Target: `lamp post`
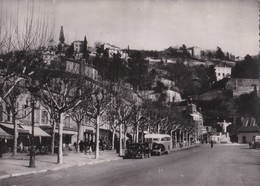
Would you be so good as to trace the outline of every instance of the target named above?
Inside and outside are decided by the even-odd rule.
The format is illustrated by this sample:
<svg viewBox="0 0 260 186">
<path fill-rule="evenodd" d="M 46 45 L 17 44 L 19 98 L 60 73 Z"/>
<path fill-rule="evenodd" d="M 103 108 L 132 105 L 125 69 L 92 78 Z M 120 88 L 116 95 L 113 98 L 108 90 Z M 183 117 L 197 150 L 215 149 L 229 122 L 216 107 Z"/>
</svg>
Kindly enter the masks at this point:
<svg viewBox="0 0 260 186">
<path fill-rule="evenodd" d="M 33 168 L 37 167 L 35 165 L 35 156 L 34 139 L 34 127 L 35 123 L 34 118 L 35 102 L 34 95 L 35 94 L 39 91 L 39 89 L 35 87 L 32 87 L 28 88 L 28 89 L 31 94 L 31 124 L 32 128 L 31 137 L 31 143 L 30 158 L 29 167 Z"/>
<path fill-rule="evenodd" d="M 31 140 L 31 145 L 30 158 L 29 167 L 35 168 L 36 167 L 35 164 L 35 155 L 34 140 L 34 123 L 35 125 L 34 118 L 35 102 L 32 98 L 31 103 L 31 123 L 32 127 Z"/>
</svg>

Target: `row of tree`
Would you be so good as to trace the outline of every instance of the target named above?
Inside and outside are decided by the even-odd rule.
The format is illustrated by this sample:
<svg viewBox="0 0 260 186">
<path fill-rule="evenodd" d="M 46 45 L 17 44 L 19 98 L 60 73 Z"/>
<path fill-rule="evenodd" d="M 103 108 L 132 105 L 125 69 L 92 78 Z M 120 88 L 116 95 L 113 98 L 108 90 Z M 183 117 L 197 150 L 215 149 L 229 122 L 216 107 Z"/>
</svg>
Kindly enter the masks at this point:
<svg viewBox="0 0 260 186">
<path fill-rule="evenodd" d="M 12 122 L 14 127 L 14 134 L 13 155 L 17 155 L 17 140 L 18 134 L 17 129 L 19 120 L 27 115 L 20 115 L 22 108 L 19 104 L 20 99 L 29 93 L 31 98 L 31 106 L 34 107 L 35 101 L 40 102 L 49 112 L 53 129 L 52 136 L 52 151 L 54 151 L 55 128 L 59 129 L 58 133 L 59 147 L 57 161 L 59 163 L 63 163 L 62 146 L 63 125 L 64 115 L 69 114 L 74 121 L 78 124 L 78 133 L 81 133 L 81 127 L 88 121 L 95 123 L 96 135 L 96 159 L 99 155 L 99 130 L 101 122 L 104 118 L 108 121 L 114 134 L 119 127 L 120 133 L 120 142 L 123 139 L 122 132 L 125 136 L 128 127 L 132 127 L 135 132 L 135 141 L 139 141 L 139 130 L 143 131 L 162 132 L 166 133 L 174 129 L 181 124 L 183 128 L 192 128 L 189 122 L 185 121 L 181 113 L 166 105 L 162 102 L 158 103 L 149 101 L 142 101 L 137 95 L 125 88 L 121 80 L 125 78 L 124 70 L 129 69 L 127 75 L 126 82 L 132 82 L 137 86 L 141 85 L 140 77 L 143 71 L 147 70 L 142 58 L 132 58 L 132 62 L 125 66 L 119 55 L 115 55 L 113 59 L 113 63 L 107 63 L 109 60 L 102 49 L 98 50 L 97 55 L 92 62 L 101 74 L 102 78 L 98 81 L 91 80 L 80 73 L 70 73 L 60 69 L 48 66 L 43 59 L 43 51 L 41 50 L 52 37 L 52 29 L 46 17 L 40 15 L 36 18 L 34 4 L 29 3 L 24 7 L 17 7 L 26 9 L 28 13 L 23 22 L 19 19 L 9 20 L 4 17 L 0 17 L 1 26 L 0 31 L 0 76 L 1 90 L 0 94 L 1 104 L 6 107 L 2 111 L 12 118 Z M 63 52 L 61 44 L 58 52 Z M 122 153 L 122 144 L 120 143 L 120 153 Z M 107 64 L 111 64 L 110 71 L 107 67 Z M 135 69 L 139 69 L 138 74 Z"/>
</svg>

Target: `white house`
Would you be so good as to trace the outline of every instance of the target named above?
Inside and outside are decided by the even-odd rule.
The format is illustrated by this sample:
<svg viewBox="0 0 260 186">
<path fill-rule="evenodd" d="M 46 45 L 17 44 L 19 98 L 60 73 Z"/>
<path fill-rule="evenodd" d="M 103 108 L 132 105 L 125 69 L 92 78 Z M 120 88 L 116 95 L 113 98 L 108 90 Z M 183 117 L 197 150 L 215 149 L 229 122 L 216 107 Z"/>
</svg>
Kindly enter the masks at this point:
<svg viewBox="0 0 260 186">
<path fill-rule="evenodd" d="M 231 69 L 233 68 L 229 67 L 224 66 L 226 67 L 224 67 L 216 66 L 215 69 L 217 80 L 218 81 L 226 77 L 229 77 L 231 74 Z"/>
</svg>

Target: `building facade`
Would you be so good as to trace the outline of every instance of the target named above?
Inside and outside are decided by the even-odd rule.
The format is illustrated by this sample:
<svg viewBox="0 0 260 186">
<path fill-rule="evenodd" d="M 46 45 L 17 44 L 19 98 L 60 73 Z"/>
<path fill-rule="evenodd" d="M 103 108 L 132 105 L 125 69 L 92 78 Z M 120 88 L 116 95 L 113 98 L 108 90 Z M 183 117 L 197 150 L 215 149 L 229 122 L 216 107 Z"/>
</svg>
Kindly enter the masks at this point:
<svg viewBox="0 0 260 186">
<path fill-rule="evenodd" d="M 216 66 L 215 69 L 217 81 L 218 81 L 226 77 L 230 77 L 231 73 L 231 69 L 233 68 L 229 67 L 224 66 L 226 67 L 224 67 Z"/>
</svg>

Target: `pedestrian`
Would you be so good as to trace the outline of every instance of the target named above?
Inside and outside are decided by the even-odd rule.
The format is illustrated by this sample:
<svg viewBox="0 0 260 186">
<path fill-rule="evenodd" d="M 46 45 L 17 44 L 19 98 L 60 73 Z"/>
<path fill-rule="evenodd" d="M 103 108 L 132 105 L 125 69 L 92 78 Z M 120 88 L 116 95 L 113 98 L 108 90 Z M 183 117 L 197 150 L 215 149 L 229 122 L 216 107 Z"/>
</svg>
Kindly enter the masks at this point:
<svg viewBox="0 0 260 186">
<path fill-rule="evenodd" d="M 212 139 L 210 143 L 211 144 L 211 148 L 213 148 L 213 145 L 214 143 Z"/>
<path fill-rule="evenodd" d="M 95 145 L 92 139 L 90 142 L 90 147 L 92 152 L 96 151 L 95 150 L 94 147 L 95 149 Z"/>
<path fill-rule="evenodd" d="M 77 142 L 75 141 L 73 145 L 74 145 L 75 151 L 77 151 Z"/>
<path fill-rule="evenodd" d="M 101 139 L 99 143 L 99 146 L 101 150 L 101 155 L 103 153 L 104 149 L 103 140 Z"/>
<path fill-rule="evenodd" d="M 120 145 L 119 138 L 116 138 L 115 143 L 116 153 L 119 154 L 120 149 Z"/>
<path fill-rule="evenodd" d="M 81 140 L 79 144 L 80 150 L 80 152 L 83 152 L 84 150 L 84 142 Z"/>
</svg>

